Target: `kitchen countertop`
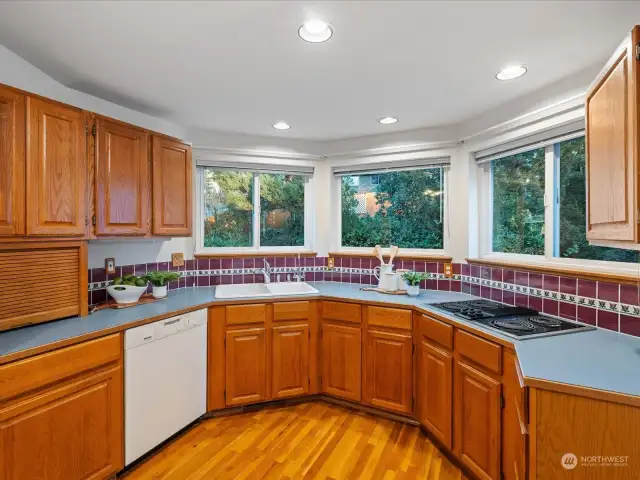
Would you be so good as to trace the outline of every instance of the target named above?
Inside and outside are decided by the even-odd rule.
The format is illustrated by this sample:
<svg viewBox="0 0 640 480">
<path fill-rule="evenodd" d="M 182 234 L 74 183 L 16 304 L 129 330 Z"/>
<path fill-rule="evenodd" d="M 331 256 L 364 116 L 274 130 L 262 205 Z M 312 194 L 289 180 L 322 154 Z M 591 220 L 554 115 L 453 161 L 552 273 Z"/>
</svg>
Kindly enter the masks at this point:
<svg viewBox="0 0 640 480">
<path fill-rule="evenodd" d="M 189 288 L 170 292 L 168 298 L 156 302 L 119 310 L 111 309 L 100 310 L 86 317 L 74 317 L 0 333 L 0 364 L 74 343 L 74 338 L 82 341 L 116 332 L 151 321 L 169 317 L 177 313 L 206 307 L 217 304 L 240 303 L 250 301 L 294 300 L 304 298 L 327 298 L 340 300 L 379 303 L 416 308 L 425 312 L 432 312 L 458 325 L 487 334 L 505 343 L 514 345 L 525 380 L 536 380 L 619 393 L 625 395 L 640 396 L 640 338 L 633 337 L 601 329 L 525 340 L 517 340 L 435 309 L 429 308 L 428 304 L 450 301 L 469 300 L 477 298 L 464 293 L 423 290 L 418 298 L 399 295 L 386 295 L 375 292 L 360 290 L 361 286 L 341 283 L 309 283 L 320 292 L 316 294 L 279 297 L 265 297 L 237 299 L 214 299 L 214 287 Z"/>
</svg>

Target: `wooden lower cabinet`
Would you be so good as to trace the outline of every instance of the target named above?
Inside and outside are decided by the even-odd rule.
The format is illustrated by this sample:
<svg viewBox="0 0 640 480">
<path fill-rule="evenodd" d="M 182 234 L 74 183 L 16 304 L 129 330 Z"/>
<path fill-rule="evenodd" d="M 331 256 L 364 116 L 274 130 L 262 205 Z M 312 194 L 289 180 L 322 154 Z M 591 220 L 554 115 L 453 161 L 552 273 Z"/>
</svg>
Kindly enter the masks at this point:
<svg viewBox="0 0 640 480">
<path fill-rule="evenodd" d="M 382 331 L 373 329 L 369 329 L 366 333 L 366 337 L 364 349 L 363 398 L 364 402 L 374 406 L 402 413 L 410 414 L 413 409 L 413 346 L 411 333 Z"/>
<path fill-rule="evenodd" d="M 272 336 L 272 397 L 275 399 L 308 394 L 309 390 L 309 327 L 306 323 L 298 325 L 292 325 L 274 326 Z"/>
<path fill-rule="evenodd" d="M 226 332 L 226 402 L 227 406 L 261 402 L 267 400 L 266 383 L 266 329 L 261 327 L 236 330 L 230 330 Z"/>
<path fill-rule="evenodd" d="M 361 401 L 361 370 L 362 366 L 361 355 L 361 330 L 359 326 L 355 327 L 336 324 L 325 322 L 322 327 L 322 384 L 323 392 L 332 395 L 355 401 Z"/>
<path fill-rule="evenodd" d="M 421 424 L 442 442 L 448 448 L 452 448 L 452 436 L 453 414 L 452 410 L 453 400 L 453 357 L 451 353 L 436 346 L 422 336 L 420 343 L 418 377 L 417 413 Z"/>
<path fill-rule="evenodd" d="M 123 372 L 121 360 L 121 338 L 119 334 L 66 348 L 6 365 L 0 366 L 0 432 L 0 480 L 46 479 L 51 480 L 99 480 L 110 477 L 123 467 Z"/>
<path fill-rule="evenodd" d="M 500 464 L 501 458 L 500 452 L 501 418 L 501 382 L 459 359 L 455 367 L 454 377 L 455 381 L 455 410 L 454 421 L 455 425 L 454 444 L 454 450 L 461 462 L 473 472 L 478 478 L 495 480 L 499 479 L 501 470 Z"/>
</svg>

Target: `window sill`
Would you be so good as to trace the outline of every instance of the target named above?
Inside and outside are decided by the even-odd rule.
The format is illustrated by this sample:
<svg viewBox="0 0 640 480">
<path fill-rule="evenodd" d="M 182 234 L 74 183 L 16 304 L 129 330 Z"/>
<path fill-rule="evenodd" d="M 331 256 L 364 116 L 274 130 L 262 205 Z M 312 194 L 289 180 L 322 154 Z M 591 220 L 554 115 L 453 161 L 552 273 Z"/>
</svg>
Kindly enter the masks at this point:
<svg viewBox="0 0 640 480">
<path fill-rule="evenodd" d="M 637 272 L 617 272 L 593 269 L 587 267 L 562 265 L 552 262 L 529 262 L 513 260 L 493 259 L 482 259 L 466 258 L 467 263 L 474 265 L 507 268 L 517 270 L 525 270 L 540 273 L 569 276 L 587 280 L 599 281 L 633 285 L 638 285 L 640 281 L 640 266 Z"/>
<path fill-rule="evenodd" d="M 404 252 L 400 251 L 394 258 L 402 260 L 413 260 L 434 261 L 438 262 L 449 263 L 452 261 L 452 257 L 447 255 L 441 254 L 410 252 Z M 343 250 L 335 252 L 329 252 L 328 256 L 340 258 L 348 257 L 355 258 L 370 258 L 374 257 L 372 248 L 367 251 L 357 251 Z M 384 249 L 388 251 L 383 251 L 383 258 L 389 258 L 388 249 Z"/>
<path fill-rule="evenodd" d="M 207 252 L 195 253 L 194 256 L 196 259 L 227 258 L 273 257 L 297 257 L 298 255 L 301 257 L 313 257 L 317 256 L 317 253 L 312 251 L 298 251 L 266 250 L 239 250 L 237 251 L 215 252 Z"/>
</svg>

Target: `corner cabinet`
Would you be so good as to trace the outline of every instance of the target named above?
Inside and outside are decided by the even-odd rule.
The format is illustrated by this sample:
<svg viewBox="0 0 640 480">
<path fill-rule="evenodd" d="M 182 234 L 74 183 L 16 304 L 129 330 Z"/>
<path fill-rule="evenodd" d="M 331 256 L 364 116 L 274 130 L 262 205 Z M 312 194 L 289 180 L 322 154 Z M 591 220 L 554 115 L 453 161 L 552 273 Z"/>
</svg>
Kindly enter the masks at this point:
<svg viewBox="0 0 640 480">
<path fill-rule="evenodd" d="M 636 26 L 615 51 L 588 91 L 586 99 L 586 161 L 587 183 L 587 240 L 614 246 L 621 243 L 640 244 L 639 212 L 640 206 L 640 182 L 638 176 L 640 172 L 640 119 L 639 115 L 640 89 L 640 26 Z"/>
<path fill-rule="evenodd" d="M 149 232 L 151 187 L 149 151 L 148 147 L 149 135 L 145 130 L 112 120 L 98 117 L 95 124 L 96 132 L 95 187 L 95 211 L 96 219 L 95 232 L 96 236 L 136 235 L 144 235 Z"/>
<path fill-rule="evenodd" d="M 12 89 L 0 86 L 0 236 L 24 235 L 25 231 L 25 169 L 26 115 L 25 111 L 26 97 Z"/>
<path fill-rule="evenodd" d="M 193 175 L 191 146 L 185 143 L 159 136 L 154 136 L 152 147 L 152 168 L 153 172 L 152 199 L 152 210 L 153 214 L 152 235 L 179 236 L 190 236 L 192 231 L 192 189 Z"/>
<path fill-rule="evenodd" d="M 26 220 L 26 235 L 43 236 L 66 236 L 81 237 L 85 235 L 87 203 L 87 169 L 86 150 L 87 120 L 86 113 L 75 108 L 33 97 L 27 97 L 27 113 L 26 196 L 28 202 Z"/>
</svg>

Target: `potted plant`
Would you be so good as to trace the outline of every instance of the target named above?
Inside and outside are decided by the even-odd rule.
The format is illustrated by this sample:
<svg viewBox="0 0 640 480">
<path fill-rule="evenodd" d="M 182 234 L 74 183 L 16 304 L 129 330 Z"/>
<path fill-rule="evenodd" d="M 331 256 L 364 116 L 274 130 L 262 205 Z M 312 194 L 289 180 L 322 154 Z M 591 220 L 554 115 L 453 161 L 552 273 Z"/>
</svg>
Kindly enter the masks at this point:
<svg viewBox="0 0 640 480">
<path fill-rule="evenodd" d="M 426 273 L 411 271 L 407 271 L 402 274 L 402 279 L 406 282 L 407 286 L 407 294 L 410 296 L 418 296 L 419 294 L 420 282 L 428 278 Z"/>
<path fill-rule="evenodd" d="M 146 278 L 153 285 L 152 294 L 154 298 L 163 298 L 167 296 L 167 284 L 172 281 L 179 279 L 180 275 L 178 272 L 168 271 L 155 271 L 147 273 Z"/>
</svg>

